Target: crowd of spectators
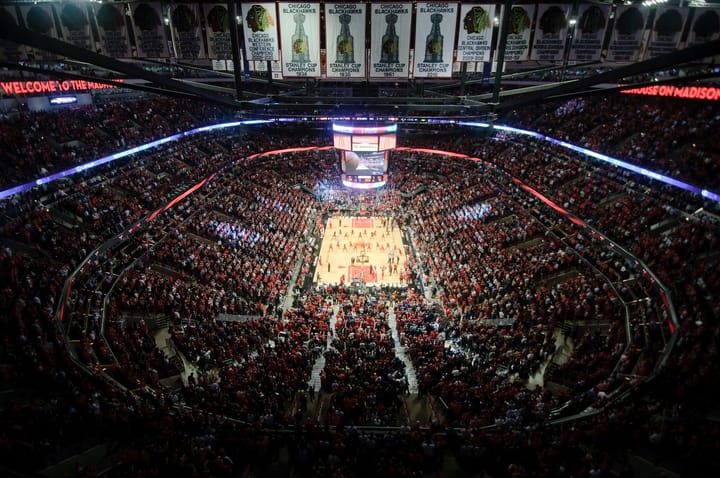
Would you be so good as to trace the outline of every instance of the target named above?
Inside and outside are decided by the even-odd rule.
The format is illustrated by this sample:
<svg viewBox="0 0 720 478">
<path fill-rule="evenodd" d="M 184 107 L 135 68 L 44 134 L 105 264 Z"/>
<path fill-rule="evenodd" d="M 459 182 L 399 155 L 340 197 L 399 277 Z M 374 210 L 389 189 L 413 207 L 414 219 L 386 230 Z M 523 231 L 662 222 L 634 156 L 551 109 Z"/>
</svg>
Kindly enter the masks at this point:
<svg viewBox="0 0 720 478">
<path fill-rule="evenodd" d="M 703 395 L 714 390 L 718 310 L 717 226 L 661 202 L 666 196 L 553 147 L 527 141 L 448 136 L 433 138 L 435 148 L 463 152 L 499 166 L 494 170 L 466 160 L 421 153 L 393 153 L 389 199 L 378 211 L 393 213 L 412 239 L 414 273 L 433 288 L 431 302 L 410 290 L 392 305 L 345 296 L 332 329 L 329 296 L 309 294 L 289 308 L 281 307 L 298 263 L 302 274 L 313 259 L 307 239 L 317 233 L 315 221 L 333 210 L 319 200 L 326 185 L 337 185 L 337 160 L 328 149 L 264 156 L 226 168 L 213 182 L 130 235 L 130 239 L 87 260 L 92 251 L 219 167 L 250 153 L 298 144 L 324 145 L 323 134 L 274 138 L 273 128 L 255 136 L 246 132 L 159 148 L 107 172 L 106 180 L 77 183 L 46 206 L 14 199 L 17 213 L 3 219 L 1 330 L 0 372 L 6 381 L 46 393 L 26 407 L 15 401 L 2 412 L 2 455 L 13 467 L 31 455 L 26 443 L 41 443 L 39 466 L 58 458 L 60 448 L 103 439 L 123 439 L 113 473 L 156 473 L 170 465 L 192 476 L 207 473 L 231 476 L 248 466 L 269 467 L 283 446 L 300 475 L 353 475 L 358 470 L 409 477 L 440 466 L 442 453 L 455 453 L 461 466 L 502 474 L 550 476 L 608 474 L 632 438 L 659 452 L 671 449 L 691 459 L 716 450 L 717 441 L 698 442 L 699 432 L 716 437 L 718 429 L 694 412 L 712 406 Z M 420 390 L 441 410 L 438 416 L 465 431 L 415 427 L 380 433 L 358 431 L 353 424 L 398 425 L 409 371 L 397 360 L 388 321 L 390 306 L 397 319 L 398 331 L 416 370 Z M 170 320 L 172 341 L 197 371 L 178 394 L 165 389 L 160 380 L 179 371 L 155 346 L 149 325 L 131 315 L 163 316 Z M 294 414 L 315 363 L 330 336 L 322 387 L 332 396 L 324 422 L 335 427 L 323 430 Z M 608 399 L 627 384 L 651 375 L 671 340 L 670 303 L 675 304 L 679 337 L 658 378 L 640 388 L 646 393 L 615 403 Z M 574 411 L 611 404 L 599 414 L 568 427 L 547 427 L 547 420 L 569 400 Z M 563 335 L 574 343 L 570 358 L 544 375 L 560 392 L 525 385 L 555 357 Z M 114 112 L 118 125 L 135 117 L 151 122 L 158 115 L 143 103 Z M 573 223 L 524 190 L 510 175 L 549 197 L 580 220 Z M 644 262 L 653 275 L 615 251 L 608 239 L 581 228 L 588 223 Z M 71 364 L 73 356 L 93 373 L 87 374 Z M 35 424 L 58 425 L 46 433 Z M 207 412 L 242 420 L 236 423 Z M 290 427 L 281 433 L 263 428 Z M 163 124 L 152 135 L 168 132 Z M 612 437 L 631 432 L 614 444 Z M 360 196 L 343 196 L 339 204 Z M 237 316 L 219 321 L 221 313 Z"/>
</svg>

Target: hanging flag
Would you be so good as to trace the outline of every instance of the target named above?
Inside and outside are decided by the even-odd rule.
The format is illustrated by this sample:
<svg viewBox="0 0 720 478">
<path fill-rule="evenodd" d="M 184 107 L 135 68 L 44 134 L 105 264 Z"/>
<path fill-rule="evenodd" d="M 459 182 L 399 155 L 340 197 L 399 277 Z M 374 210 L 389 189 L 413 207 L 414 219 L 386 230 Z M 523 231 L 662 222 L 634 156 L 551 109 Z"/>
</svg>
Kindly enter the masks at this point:
<svg viewBox="0 0 720 478">
<path fill-rule="evenodd" d="M 590 3 L 580 5 L 578 10 L 577 21 L 574 32 L 573 40 L 569 55 L 569 61 L 580 61 L 584 62 L 599 61 L 601 57 L 603 43 L 608 22 L 608 15 L 611 5 L 609 4 L 598 4 Z"/>
<path fill-rule="evenodd" d="M 14 62 L 21 61 L 27 59 L 27 47 L 14 42 L 4 40 L 0 40 L 0 60 Z M 0 6 L 0 24 L 5 24 L 9 25 L 20 26 L 14 4 L 5 6 Z"/>
<path fill-rule="evenodd" d="M 490 61 L 491 54 L 493 29 L 495 12 L 495 4 L 484 5 L 462 4 L 460 8 L 460 17 L 463 27 L 459 29 L 459 33 L 457 49 L 457 61 L 462 62 L 481 62 Z"/>
<path fill-rule="evenodd" d="M 538 7 L 534 39 L 530 58 L 534 60 L 558 62 L 562 62 L 564 57 L 568 26 L 568 17 L 571 6 L 570 4 L 540 4 Z"/>
<path fill-rule="evenodd" d="M 515 5 L 511 7 L 506 43 L 504 61 L 523 61 L 528 59 L 530 48 L 530 38 L 534 15 L 535 15 L 536 5 Z M 500 35 L 504 35 L 501 30 Z"/>
<path fill-rule="evenodd" d="M 212 59 L 232 59 L 232 44 L 230 30 L 232 23 L 236 19 L 231 19 L 226 4 L 220 3 L 214 3 L 206 4 L 202 4 L 204 18 L 206 26 L 206 36 L 208 48 L 208 57 Z"/>
<path fill-rule="evenodd" d="M 92 4 L 94 16 L 97 28 L 102 54 L 115 58 L 127 58 L 131 56 L 131 51 L 124 9 L 124 4 L 108 3 L 102 4 Z"/>
<path fill-rule="evenodd" d="M 720 36 L 720 9 L 704 8 L 694 8 L 694 15 L 687 39 L 687 46 L 691 46 L 697 44 L 717 40 Z"/>
<path fill-rule="evenodd" d="M 19 5 L 20 13 L 26 28 L 37 34 L 43 35 L 52 38 L 59 39 L 59 35 L 55 25 L 53 13 L 52 5 L 48 3 L 41 3 L 39 4 Z M 53 60 L 60 57 L 56 54 L 39 49 L 27 47 L 28 58 L 36 60 Z"/>
<path fill-rule="evenodd" d="M 438 3 L 417 3 L 416 7 L 415 36 L 415 59 L 413 73 L 414 78 L 448 78 L 452 76 L 452 72 L 455 32 L 457 20 L 458 8 L 457 3 Z"/>
<path fill-rule="evenodd" d="M 87 4 L 79 2 L 57 4 L 55 7 L 59 15 L 60 26 L 63 39 L 67 42 L 84 49 L 93 50 L 93 40 L 88 13 Z"/>
<path fill-rule="evenodd" d="M 131 18 L 137 51 L 137 56 L 144 58 L 165 58 L 169 57 L 168 47 L 165 32 L 164 18 L 161 7 L 159 2 L 135 2 L 130 4 L 131 12 Z"/>
<path fill-rule="evenodd" d="M 320 77 L 321 72 L 320 63 L 320 3 L 279 3 L 279 19 L 281 36 L 282 70 L 284 77 Z"/>
<path fill-rule="evenodd" d="M 265 61 L 269 60 L 274 61 L 279 60 L 279 47 L 277 30 L 278 26 L 276 10 L 274 3 L 257 3 L 249 4 L 243 3 L 242 8 L 243 27 L 245 44 L 245 50 L 249 61 Z"/>
<path fill-rule="evenodd" d="M 377 3 L 370 5 L 371 11 L 370 77 L 393 78 L 407 78 L 409 74 L 410 33 L 412 26 L 412 3 Z"/>
<path fill-rule="evenodd" d="M 365 4 L 355 3 L 348 3 L 344 4 L 325 4 L 325 22 L 327 55 L 327 67 L 326 74 L 328 78 L 362 78 L 366 77 L 365 60 Z"/>
<path fill-rule="evenodd" d="M 193 59 L 206 57 L 202 39 L 200 20 L 200 13 L 198 4 L 172 4 L 169 9 L 169 17 L 173 48 L 175 57 L 182 59 Z"/>
<path fill-rule="evenodd" d="M 631 5 L 621 5 L 616 8 L 613 30 L 608 48 L 607 60 L 618 62 L 632 62 L 637 61 L 642 57 L 643 39 L 649 9 L 643 7 Z"/>
</svg>

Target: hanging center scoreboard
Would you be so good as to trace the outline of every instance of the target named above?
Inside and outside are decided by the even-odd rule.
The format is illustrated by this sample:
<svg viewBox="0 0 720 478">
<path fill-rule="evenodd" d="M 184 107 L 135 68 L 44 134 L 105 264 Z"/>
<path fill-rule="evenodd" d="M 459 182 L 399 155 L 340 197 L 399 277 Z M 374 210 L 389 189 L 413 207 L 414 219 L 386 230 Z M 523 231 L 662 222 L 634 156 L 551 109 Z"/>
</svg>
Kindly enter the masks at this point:
<svg viewBox="0 0 720 478">
<path fill-rule="evenodd" d="M 378 124 L 374 125 L 346 123 L 333 123 L 333 137 L 334 147 L 340 152 L 343 184 L 348 187 L 366 189 L 384 186 L 387 181 L 387 175 L 389 151 L 396 147 L 397 124 Z"/>
</svg>

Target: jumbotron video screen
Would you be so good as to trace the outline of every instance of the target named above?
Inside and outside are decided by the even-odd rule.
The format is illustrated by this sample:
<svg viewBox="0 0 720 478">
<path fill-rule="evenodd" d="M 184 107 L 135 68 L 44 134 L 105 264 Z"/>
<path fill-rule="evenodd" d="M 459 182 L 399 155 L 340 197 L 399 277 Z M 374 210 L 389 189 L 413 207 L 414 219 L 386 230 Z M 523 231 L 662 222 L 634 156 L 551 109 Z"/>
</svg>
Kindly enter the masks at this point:
<svg viewBox="0 0 720 478">
<path fill-rule="evenodd" d="M 387 176 L 389 151 L 396 147 L 396 138 L 397 124 L 366 125 L 333 123 L 334 146 L 340 153 L 343 185 L 354 188 L 376 188 L 386 185 Z"/>
</svg>

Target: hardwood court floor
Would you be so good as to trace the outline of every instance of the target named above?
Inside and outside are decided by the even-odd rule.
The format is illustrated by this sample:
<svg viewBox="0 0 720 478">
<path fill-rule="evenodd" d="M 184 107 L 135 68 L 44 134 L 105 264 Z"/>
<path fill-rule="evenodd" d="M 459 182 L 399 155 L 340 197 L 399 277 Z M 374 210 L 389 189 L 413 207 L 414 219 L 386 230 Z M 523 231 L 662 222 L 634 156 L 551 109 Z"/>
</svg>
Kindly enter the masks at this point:
<svg viewBox="0 0 720 478">
<path fill-rule="evenodd" d="M 319 284 L 349 283 L 354 280 L 363 281 L 368 285 L 404 285 L 408 283 L 405 272 L 406 256 L 400 229 L 394 221 L 380 217 L 357 217 L 340 216 L 330 218 L 324 230 L 314 281 Z M 389 270 L 392 260 L 393 273 Z M 396 266 L 398 272 L 393 272 Z"/>
</svg>

